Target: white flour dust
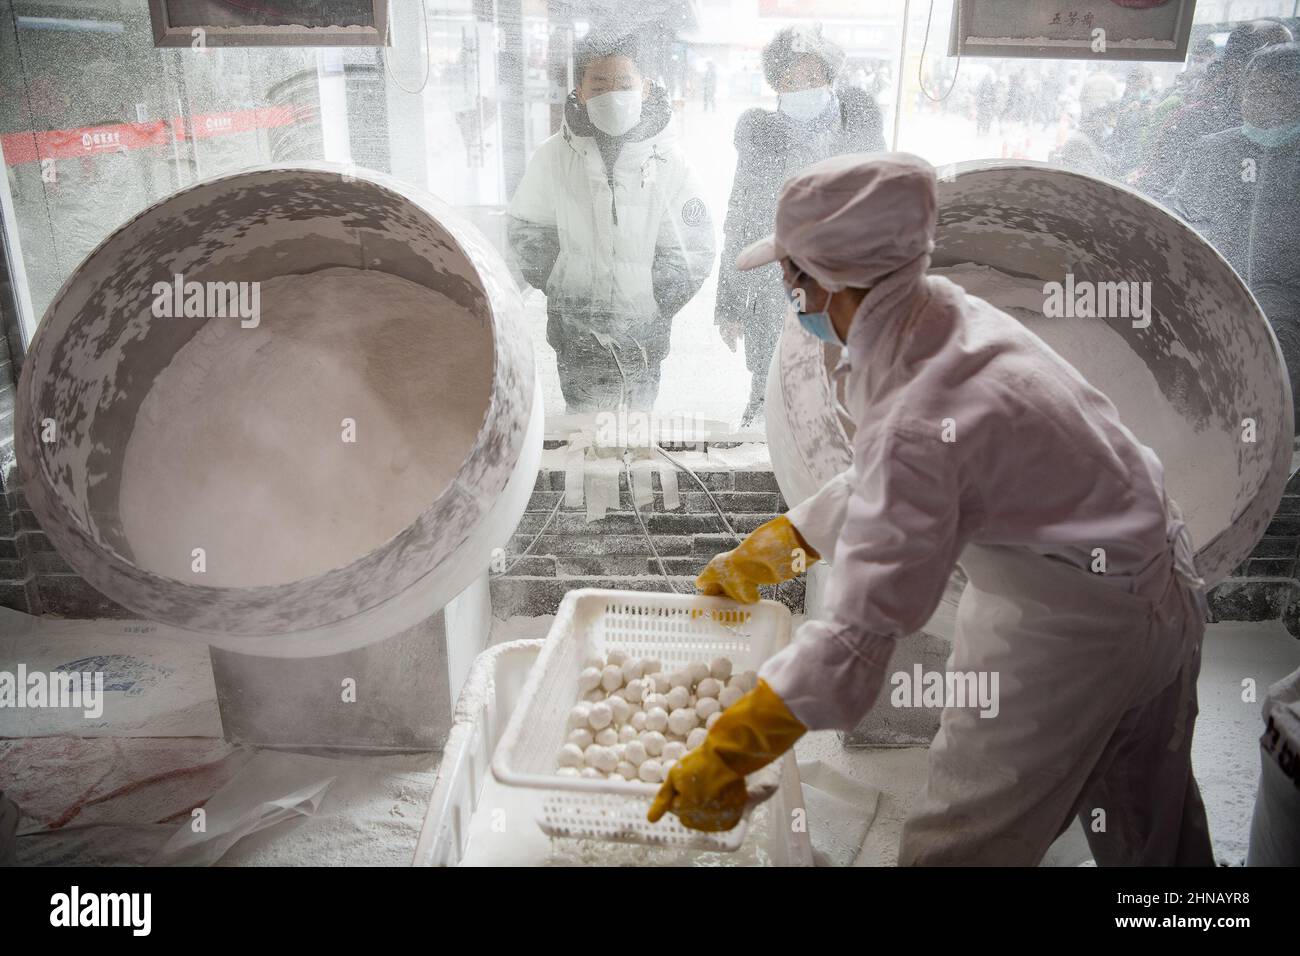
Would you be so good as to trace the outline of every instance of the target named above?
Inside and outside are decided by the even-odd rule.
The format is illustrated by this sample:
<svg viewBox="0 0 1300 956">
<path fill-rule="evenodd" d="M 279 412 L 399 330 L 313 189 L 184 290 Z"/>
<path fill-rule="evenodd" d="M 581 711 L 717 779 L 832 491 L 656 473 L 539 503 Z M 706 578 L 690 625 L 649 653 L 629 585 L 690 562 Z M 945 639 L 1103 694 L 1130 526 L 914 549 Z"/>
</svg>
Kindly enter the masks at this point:
<svg viewBox="0 0 1300 956">
<path fill-rule="evenodd" d="M 932 275 L 942 276 L 962 286 L 968 292 L 1013 315 L 1067 361 L 1114 403 L 1124 424 L 1158 455 L 1164 467 L 1167 490 L 1182 508 L 1198 548 L 1231 524 L 1239 475 L 1237 434 L 1226 425 L 1200 430 L 1174 406 L 1160 388 L 1150 368 L 1113 329 L 1098 319 L 1043 318 L 1043 281 L 1012 276 L 986 266 L 966 263 L 955 266 L 930 270 Z"/>
<path fill-rule="evenodd" d="M 393 537 L 429 506 L 456 473 L 471 448 L 489 401 L 492 364 L 491 334 L 483 322 L 441 294 L 401 278 L 377 271 L 334 268 L 307 275 L 280 276 L 261 283 L 261 325 L 243 329 L 238 319 L 212 318 L 158 376 L 141 406 L 124 458 L 120 499 L 121 517 L 137 566 L 178 580 L 224 587 L 246 587 L 290 582 L 346 565 Z M 206 572 L 193 571 L 196 548 L 203 548 Z M 355 423 L 354 442 L 348 440 L 346 419 Z"/>
</svg>

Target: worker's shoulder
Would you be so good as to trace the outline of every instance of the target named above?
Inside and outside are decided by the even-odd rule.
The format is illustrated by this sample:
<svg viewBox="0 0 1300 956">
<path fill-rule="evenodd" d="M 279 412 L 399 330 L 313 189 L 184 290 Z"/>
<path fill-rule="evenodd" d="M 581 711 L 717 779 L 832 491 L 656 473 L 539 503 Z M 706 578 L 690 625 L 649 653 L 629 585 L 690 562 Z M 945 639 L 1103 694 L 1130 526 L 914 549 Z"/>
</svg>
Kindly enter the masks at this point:
<svg viewBox="0 0 1300 956">
<path fill-rule="evenodd" d="M 922 365 L 920 373 L 907 385 L 906 407 L 916 414 L 912 417 L 928 424 L 954 415 L 957 408 L 966 421 L 1005 414 L 1029 397 L 1040 374 L 1048 374 L 1052 355 L 1031 331 L 1014 317 L 977 296 L 967 295 L 961 287 L 948 281 L 932 287 L 940 305 L 926 317 L 945 326 L 934 333 L 945 338 L 940 360 Z"/>
</svg>

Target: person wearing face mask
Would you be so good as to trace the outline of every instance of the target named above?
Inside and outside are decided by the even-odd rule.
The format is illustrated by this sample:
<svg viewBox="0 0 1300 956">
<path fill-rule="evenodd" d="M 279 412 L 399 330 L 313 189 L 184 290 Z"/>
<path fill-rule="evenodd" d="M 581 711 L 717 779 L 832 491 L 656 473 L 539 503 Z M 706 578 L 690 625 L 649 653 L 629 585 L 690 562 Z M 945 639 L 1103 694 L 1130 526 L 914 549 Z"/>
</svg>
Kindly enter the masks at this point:
<svg viewBox="0 0 1300 956">
<path fill-rule="evenodd" d="M 1241 22 L 1230 33 L 1221 56 L 1207 64 L 1203 78 L 1181 107 L 1166 117 L 1160 129 L 1152 135 L 1147 161 L 1131 175 L 1134 185 L 1147 194 L 1157 197 L 1165 195 L 1173 188 L 1195 153 L 1196 145 L 1202 137 L 1240 125 L 1244 70 L 1254 54 L 1269 46 L 1291 43 L 1294 37 L 1284 24 L 1270 19 Z"/>
<path fill-rule="evenodd" d="M 560 131 L 538 146 L 508 207 L 508 239 L 514 258 L 527 282 L 547 294 L 547 341 L 556 351 L 560 383 L 569 413 L 612 410 L 622 405 L 641 410 L 652 409 L 658 392 L 660 366 L 669 349 L 672 319 L 698 290 L 712 268 L 715 252 L 712 221 L 699 184 L 675 138 L 667 93 L 642 75 L 637 38 L 593 31 L 580 41 L 575 57 L 578 88 L 567 97 Z"/>
<path fill-rule="evenodd" d="M 1162 464 L 1122 423 L 1112 403 L 1020 322 L 944 278 L 927 276 L 937 219 L 935 170 L 917 156 L 891 153 L 828 158 L 791 179 L 780 193 L 774 234 L 743 251 L 736 266 L 745 271 L 778 262 L 807 332 L 844 347 L 845 403 L 855 422 L 851 468 L 788 513 L 758 528 L 733 550 L 714 557 L 696 582 L 701 591 L 752 603 L 760 586 L 792 578 L 800 558 L 831 560 L 827 617 L 803 623 L 794 640 L 762 665 L 757 686 L 721 714 L 701 745 L 674 764 L 650 811 L 652 821 L 671 811 L 688 827 L 730 830 L 751 798 L 743 778 L 781 755 L 808 729 L 852 728 L 877 700 L 897 639 L 918 630 L 935 611 L 956 563 L 966 571 L 949 671 L 961 675 L 999 675 L 995 711 L 950 701 L 930 750 L 928 780 L 921 804 L 904 826 L 899 862 L 906 864 L 1035 865 L 1077 814 L 1081 817 L 1098 864 L 1214 865 L 1204 810 L 1190 763 L 1200 648 L 1207 610 L 1189 533 L 1164 488 Z M 1109 826 L 1095 827 L 1094 808 L 1104 808 Z"/>
<path fill-rule="evenodd" d="M 1196 146 L 1188 166 L 1167 201 L 1221 253 L 1249 285 L 1275 330 L 1292 378 L 1292 395 L 1300 422 L 1300 244 L 1296 241 L 1300 231 L 1300 43 L 1266 46 L 1250 59 L 1244 73 L 1240 125 L 1202 138 Z"/>
<path fill-rule="evenodd" d="M 1126 175 L 1140 163 L 1143 157 L 1143 133 L 1150 121 L 1154 98 L 1154 77 L 1150 69 L 1144 66 L 1138 66 L 1131 69 L 1127 75 L 1124 90 L 1114 109 L 1114 131 L 1104 143 L 1104 151 L 1110 159 L 1117 175 Z"/>
<path fill-rule="evenodd" d="M 1116 104 L 1119 97 L 1118 83 L 1107 73 L 1099 72 L 1091 75 L 1084 82 L 1079 93 L 1079 107 L 1080 113 L 1078 126 L 1059 148 L 1049 155 L 1049 161 L 1066 168 L 1101 178 L 1118 178 L 1118 171 L 1106 148 L 1114 132 L 1117 113 Z"/>
<path fill-rule="evenodd" d="M 767 373 L 780 332 L 785 300 L 777 271 L 743 274 L 733 265 L 738 252 L 765 232 L 773 216 L 780 187 L 789 176 L 817 160 L 842 153 L 884 150 L 881 115 L 873 98 L 862 88 L 847 86 L 836 90 L 833 85 L 844 61 L 844 53 L 814 25 L 782 29 L 762 52 L 765 78 L 779 95 L 777 110 L 749 109 L 738 119 L 734 140 L 738 160 L 724 228 L 725 240 L 715 307 L 715 320 L 725 343 L 734 351 L 743 338 L 747 367 L 752 376 L 750 396 L 741 423 L 748 426 L 759 415 L 765 394 Z"/>
</svg>

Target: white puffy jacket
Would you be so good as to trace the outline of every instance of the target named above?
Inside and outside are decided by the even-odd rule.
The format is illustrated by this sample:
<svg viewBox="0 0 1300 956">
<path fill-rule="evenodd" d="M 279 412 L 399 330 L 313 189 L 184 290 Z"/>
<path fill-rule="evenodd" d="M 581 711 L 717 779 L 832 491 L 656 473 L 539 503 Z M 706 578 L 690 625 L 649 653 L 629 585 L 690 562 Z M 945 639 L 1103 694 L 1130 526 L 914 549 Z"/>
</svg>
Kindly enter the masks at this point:
<svg viewBox="0 0 1300 956">
<path fill-rule="evenodd" d="M 671 317 L 694 295 L 712 268 L 715 249 L 713 224 L 699 184 L 675 140 L 666 96 L 656 88 L 644 103 L 642 121 L 624 137 L 609 172 L 594 128 L 574 95 L 570 96 L 561 130 L 539 145 L 508 208 L 511 248 L 526 279 L 547 294 L 549 312 L 559 317 L 568 334 L 604 333 L 627 345 L 634 341 L 654 352 L 666 352 Z"/>
</svg>

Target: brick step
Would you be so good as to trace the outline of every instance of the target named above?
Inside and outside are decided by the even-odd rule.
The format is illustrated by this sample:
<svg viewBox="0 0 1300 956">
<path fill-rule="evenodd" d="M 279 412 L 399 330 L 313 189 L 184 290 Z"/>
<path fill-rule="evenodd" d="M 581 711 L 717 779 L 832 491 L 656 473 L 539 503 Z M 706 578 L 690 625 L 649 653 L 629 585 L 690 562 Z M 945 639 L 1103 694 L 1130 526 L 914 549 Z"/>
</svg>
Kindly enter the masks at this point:
<svg viewBox="0 0 1300 956">
<path fill-rule="evenodd" d="M 496 617 L 533 616 L 555 613 L 567 591 L 582 588 L 614 589 L 647 592 L 663 592 L 668 590 L 664 577 L 656 575 L 581 577 L 532 577 L 497 576 L 490 581 L 493 612 Z M 779 600 L 796 613 L 802 613 L 804 597 L 804 580 L 798 579 L 773 588 L 763 588 L 765 596 Z M 671 575 L 672 582 L 680 594 L 695 594 L 694 576 Z"/>
<path fill-rule="evenodd" d="M 1298 633 L 1294 626 L 1298 621 L 1287 620 L 1300 614 L 1300 586 L 1293 578 L 1230 578 L 1211 590 L 1208 597 L 1212 618 L 1215 622 L 1230 621 L 1260 621 L 1282 619 L 1287 622 L 1287 630 L 1294 635 Z"/>
<path fill-rule="evenodd" d="M 548 523 L 549 512 L 529 512 L 525 514 L 514 532 L 518 535 L 534 535 L 545 526 L 548 534 L 596 535 L 601 534 L 642 534 L 635 514 L 630 511 L 609 512 L 603 519 L 588 521 L 584 512 L 561 509 Z M 674 512 L 641 512 L 641 518 L 651 535 L 725 534 L 725 530 L 716 512 L 711 509 L 707 513 L 693 514 Z M 729 514 L 727 520 L 738 534 L 747 534 L 763 523 L 775 517 L 777 513 Z"/>
<path fill-rule="evenodd" d="M 0 580 L 0 606 L 26 613 L 36 615 L 42 613 L 42 609 L 35 577 L 33 576 L 20 580 Z"/>
<path fill-rule="evenodd" d="M 139 616 L 101 594 L 87 582 L 75 573 L 42 573 L 37 580 L 43 613 L 59 617 L 82 618 L 124 618 L 135 619 Z"/>
<path fill-rule="evenodd" d="M 691 468 L 710 491 L 763 492 L 779 493 L 779 487 L 771 470 L 733 471 L 723 468 L 704 470 Z M 552 469 L 539 472 L 534 488 L 535 492 L 562 492 L 566 486 L 566 476 L 563 470 Z M 680 491 L 699 491 L 699 486 L 689 474 L 678 471 L 678 485 Z M 652 472 L 652 486 L 655 491 L 662 491 L 662 484 L 658 470 Z M 627 491 L 626 472 L 619 474 L 621 490 Z M 666 460 L 660 459 L 665 466 L 670 466 Z"/>
<path fill-rule="evenodd" d="M 583 555 L 531 554 L 519 558 L 507 557 L 504 575 L 514 577 L 592 577 L 662 575 L 659 563 L 654 557 L 642 554 L 605 554 Z M 664 568 L 669 574 L 689 576 L 692 580 L 702 571 L 714 552 L 684 556 L 661 556 Z"/>
<path fill-rule="evenodd" d="M 712 498 L 725 513 L 753 514 L 758 513 L 781 513 L 788 509 L 778 492 L 754 492 L 720 491 L 713 494 Z M 665 509 L 662 492 L 654 492 L 651 503 L 638 506 L 643 515 L 654 512 L 669 514 L 716 514 L 710 496 L 699 490 L 693 491 L 683 488 L 680 493 L 680 507 L 671 511 Z M 533 491 L 525 511 L 547 513 L 555 509 L 556 505 L 563 497 L 563 491 Z M 618 511 L 631 512 L 633 508 L 632 495 L 625 489 L 620 489 Z M 577 513 L 585 512 L 585 503 L 581 509 L 570 509 Z"/>
</svg>

